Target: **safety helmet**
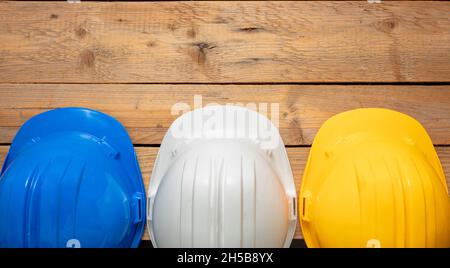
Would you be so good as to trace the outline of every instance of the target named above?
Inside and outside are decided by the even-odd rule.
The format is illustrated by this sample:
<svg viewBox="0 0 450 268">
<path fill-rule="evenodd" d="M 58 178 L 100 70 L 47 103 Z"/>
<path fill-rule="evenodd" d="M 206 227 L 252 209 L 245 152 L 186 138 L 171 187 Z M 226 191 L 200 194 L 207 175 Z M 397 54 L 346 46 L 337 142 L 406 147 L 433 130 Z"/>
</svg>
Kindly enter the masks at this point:
<svg viewBox="0 0 450 268">
<path fill-rule="evenodd" d="M 38 115 L 29 120 L 21 127 L 13 141 L 3 166 L 0 179 L 0 247 L 138 247 L 145 222 L 145 192 L 133 146 L 129 137 L 123 126 L 113 118 L 100 112 L 82 108 L 63 108 L 49 111 Z"/>
<path fill-rule="evenodd" d="M 368 108 L 353 110 L 339 114 L 327 120 L 317 133 L 312 146 L 303 179 L 299 202 L 300 221 L 304 237 L 308 247 L 450 247 L 450 206 L 446 182 L 440 162 L 432 143 L 424 128 L 414 119 L 404 114 L 386 109 Z"/>
<path fill-rule="evenodd" d="M 293 237 L 297 221 L 296 212 L 296 193 L 292 173 L 284 146 L 277 129 L 268 118 L 250 109 L 228 105 L 224 106 L 214 105 L 188 112 L 176 119 L 169 129 L 162 142 L 152 173 L 148 193 L 148 209 L 147 218 L 148 230 L 154 247 L 288 247 Z"/>
</svg>

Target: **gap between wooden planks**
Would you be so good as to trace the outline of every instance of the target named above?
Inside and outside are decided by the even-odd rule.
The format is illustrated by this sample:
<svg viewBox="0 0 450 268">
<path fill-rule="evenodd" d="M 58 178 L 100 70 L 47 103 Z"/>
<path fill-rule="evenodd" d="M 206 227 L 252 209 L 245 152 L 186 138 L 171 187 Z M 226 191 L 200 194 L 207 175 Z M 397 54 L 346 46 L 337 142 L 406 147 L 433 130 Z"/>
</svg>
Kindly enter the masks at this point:
<svg viewBox="0 0 450 268">
<path fill-rule="evenodd" d="M 272 119 L 278 120 L 281 134 L 286 145 L 310 145 L 319 127 L 330 117 L 340 112 L 361 107 L 378 107 L 394 109 L 412 116 L 422 123 L 431 137 L 434 144 L 444 145 L 450 143 L 450 86 L 389 86 L 379 85 L 375 86 L 353 85 L 344 86 L 332 85 L 167 85 L 79 84 L 0 84 L 0 143 L 10 143 L 18 128 L 33 115 L 58 107 L 81 106 L 102 111 L 115 117 L 125 126 L 130 134 L 134 144 L 160 144 L 163 137 L 169 126 L 178 115 L 171 115 L 171 108 L 176 103 L 185 103 L 194 108 L 194 95 L 202 95 L 202 105 L 213 103 L 267 104 L 269 108 L 267 115 Z M 279 117 L 271 117 L 271 104 L 279 104 Z"/>
<path fill-rule="evenodd" d="M 287 148 L 287 150 L 298 194 L 300 188 L 303 172 L 307 159 L 310 148 L 306 147 Z M 135 147 L 139 162 L 146 190 L 148 187 L 153 166 L 159 148 L 155 147 Z M 450 147 L 436 147 L 441 162 L 447 179 L 447 185 L 450 190 Z M 5 157 L 10 146 L 0 146 L 0 163 L 3 163 Z M 302 238 L 301 230 L 297 222 L 297 227 L 295 235 L 296 240 Z M 142 240 L 150 240 L 146 228 Z"/>
<path fill-rule="evenodd" d="M 248 2 L 233 1 L 215 2 L 85 2 L 70 5 L 66 2 L 8 2 L 0 1 L 0 82 L 105 83 L 213 83 L 314 82 L 450 82 L 450 2 L 415 2 L 387 1 L 377 4 L 360 1 L 300 1 L 274 2 L 270 1 Z"/>
</svg>

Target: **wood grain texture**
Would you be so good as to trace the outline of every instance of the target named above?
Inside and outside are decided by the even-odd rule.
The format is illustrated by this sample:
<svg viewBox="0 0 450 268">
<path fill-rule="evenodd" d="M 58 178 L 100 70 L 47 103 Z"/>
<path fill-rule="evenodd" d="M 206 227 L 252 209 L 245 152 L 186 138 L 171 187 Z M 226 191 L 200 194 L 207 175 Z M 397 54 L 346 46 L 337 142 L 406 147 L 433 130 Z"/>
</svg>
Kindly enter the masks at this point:
<svg viewBox="0 0 450 268">
<path fill-rule="evenodd" d="M 289 159 L 291 165 L 296 186 L 298 193 L 300 188 L 303 172 L 309 152 L 309 148 L 301 147 L 303 148 L 287 148 Z M 152 169 L 158 150 L 156 147 L 136 147 L 136 151 L 138 158 L 146 190 L 148 186 Z M 436 147 L 437 151 L 441 161 L 447 180 L 447 185 L 450 191 L 450 147 Z M 9 147 L 10 146 L 0 146 L 0 162 L 2 163 Z M 297 239 L 302 239 L 302 235 L 300 226 L 297 226 L 295 237 Z M 150 239 L 146 230 L 142 239 L 143 240 L 150 240 Z"/>
<path fill-rule="evenodd" d="M 0 6 L 0 82 L 113 83 L 119 82 L 130 83 L 192 83 L 313 82 L 417 82 L 450 81 L 450 2 L 383 2 L 379 4 L 372 4 L 362 1 L 253 2 L 109 2 L 70 4 L 63 2 L 13 2 L 1 1 Z"/>
<path fill-rule="evenodd" d="M 427 130 L 435 144 L 450 144 L 450 86 L 347 86 L 327 85 L 323 86 L 313 85 L 127 85 L 109 84 L 105 85 L 95 84 L 0 84 L 0 143 L 10 143 L 18 128 L 33 115 L 58 107 L 81 106 L 100 110 L 117 118 L 128 130 L 135 144 L 160 144 L 163 137 L 169 126 L 178 115 L 171 115 L 171 108 L 176 103 L 185 103 L 194 109 L 194 95 L 202 95 L 202 105 L 213 103 L 226 104 L 267 104 L 268 110 L 267 114 L 274 122 L 278 119 L 279 129 L 286 145 L 310 145 L 316 133 L 325 120 L 337 113 L 360 107 L 380 107 L 394 109 L 412 116 L 421 122 Z M 272 104 L 278 104 L 279 116 L 271 117 Z"/>
</svg>

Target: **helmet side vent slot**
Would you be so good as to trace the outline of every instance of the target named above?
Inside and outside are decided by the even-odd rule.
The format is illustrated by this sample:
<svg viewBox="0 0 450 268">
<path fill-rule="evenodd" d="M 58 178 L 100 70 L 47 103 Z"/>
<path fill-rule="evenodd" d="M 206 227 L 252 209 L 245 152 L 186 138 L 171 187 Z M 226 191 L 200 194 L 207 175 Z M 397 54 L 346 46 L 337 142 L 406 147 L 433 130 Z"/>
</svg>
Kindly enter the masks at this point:
<svg viewBox="0 0 450 268">
<path fill-rule="evenodd" d="M 296 219 L 297 217 L 297 199 L 298 198 L 294 197 L 292 199 L 292 212 L 291 214 L 293 219 Z"/>
<path fill-rule="evenodd" d="M 305 194 L 302 199 L 302 204 L 301 219 L 304 221 L 310 221 L 310 218 L 308 214 L 308 207 L 310 202 L 309 201 L 310 197 L 309 194 Z"/>
<path fill-rule="evenodd" d="M 142 211 L 142 193 L 135 193 L 133 197 L 134 215 L 134 223 L 137 223 L 142 222 L 143 218 Z"/>
<path fill-rule="evenodd" d="M 303 197 L 302 202 L 302 217 L 305 217 L 305 212 L 306 208 L 305 210 L 306 204 L 306 199 L 307 198 Z"/>
</svg>

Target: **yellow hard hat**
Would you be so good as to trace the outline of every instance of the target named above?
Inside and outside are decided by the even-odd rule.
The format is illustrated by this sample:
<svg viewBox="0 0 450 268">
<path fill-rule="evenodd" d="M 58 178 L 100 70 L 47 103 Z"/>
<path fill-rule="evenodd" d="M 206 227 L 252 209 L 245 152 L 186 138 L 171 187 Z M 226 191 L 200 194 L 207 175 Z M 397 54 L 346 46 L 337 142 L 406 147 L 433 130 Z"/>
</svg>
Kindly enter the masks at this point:
<svg viewBox="0 0 450 268">
<path fill-rule="evenodd" d="M 308 247 L 450 247 L 450 200 L 443 170 L 430 138 L 419 122 L 404 114 L 391 110 L 375 108 L 367 108 L 348 111 L 334 116 L 326 121 L 317 133 L 312 146 L 303 178 L 299 202 L 300 221 L 304 237 Z"/>
</svg>

